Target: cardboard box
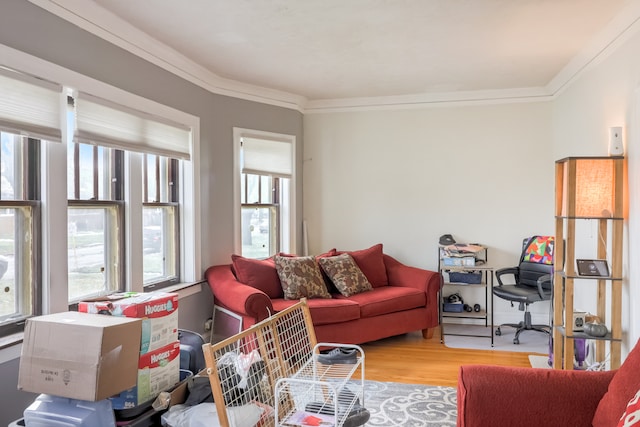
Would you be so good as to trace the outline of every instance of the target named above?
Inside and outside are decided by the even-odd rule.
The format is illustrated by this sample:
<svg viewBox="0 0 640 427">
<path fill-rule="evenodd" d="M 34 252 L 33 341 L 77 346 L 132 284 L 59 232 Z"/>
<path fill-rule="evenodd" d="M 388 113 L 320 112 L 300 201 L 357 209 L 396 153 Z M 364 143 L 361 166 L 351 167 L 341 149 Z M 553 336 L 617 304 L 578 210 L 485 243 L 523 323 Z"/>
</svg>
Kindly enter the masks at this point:
<svg viewBox="0 0 640 427">
<path fill-rule="evenodd" d="M 178 340 L 178 295 L 174 293 L 153 292 L 149 293 L 135 293 L 127 292 L 80 302 L 78 306 L 78 311 L 90 313 L 107 314 L 115 316 L 123 316 L 143 319 L 140 354 L 143 354 L 157 350 Z"/>
<path fill-rule="evenodd" d="M 166 346 L 140 356 L 138 365 L 137 378 L 137 382 L 135 386 L 122 392 L 118 395 L 110 398 L 114 410 L 120 410 L 133 408 L 155 398 L 161 392 L 169 389 L 179 383 L 180 379 L 180 343 L 177 341 Z"/>
<path fill-rule="evenodd" d="M 18 389 L 31 392 L 48 394 L 75 399 L 91 401 L 101 400 L 127 389 L 136 384 L 142 321 L 137 319 L 87 314 L 72 311 L 30 318 L 26 323 L 19 370 Z"/>
</svg>

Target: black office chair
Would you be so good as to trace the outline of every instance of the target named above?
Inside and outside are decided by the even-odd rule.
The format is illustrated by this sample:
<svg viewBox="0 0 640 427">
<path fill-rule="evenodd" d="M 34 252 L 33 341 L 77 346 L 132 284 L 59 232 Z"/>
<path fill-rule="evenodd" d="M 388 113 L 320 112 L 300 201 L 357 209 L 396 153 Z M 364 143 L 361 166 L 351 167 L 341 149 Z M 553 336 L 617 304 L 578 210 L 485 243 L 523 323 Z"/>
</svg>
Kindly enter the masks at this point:
<svg viewBox="0 0 640 427">
<path fill-rule="evenodd" d="M 532 324 L 529 308 L 530 304 L 541 301 L 548 301 L 552 299 L 553 284 L 554 236 L 533 236 L 524 240 L 522 252 L 518 266 L 496 270 L 495 274 L 498 284 L 493 290 L 494 296 L 510 301 L 512 306 L 518 302 L 520 311 L 524 311 L 524 320 L 516 324 L 503 324 L 497 327 L 495 335 L 502 335 L 501 327 L 506 326 L 517 328 L 513 344 L 519 344 L 519 334 L 526 330 L 533 330 L 549 334 L 551 329 L 549 325 Z M 513 276 L 512 283 L 507 284 L 503 283 L 503 278 Z"/>
</svg>

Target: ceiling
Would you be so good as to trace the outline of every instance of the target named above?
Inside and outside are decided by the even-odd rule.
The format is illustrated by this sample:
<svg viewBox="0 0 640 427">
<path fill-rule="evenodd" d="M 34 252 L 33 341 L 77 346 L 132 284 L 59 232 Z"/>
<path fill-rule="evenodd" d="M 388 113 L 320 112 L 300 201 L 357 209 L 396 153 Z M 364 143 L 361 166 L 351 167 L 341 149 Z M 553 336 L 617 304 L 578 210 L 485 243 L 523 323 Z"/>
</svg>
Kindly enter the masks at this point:
<svg viewBox="0 0 640 427">
<path fill-rule="evenodd" d="M 120 46 L 212 91 L 303 109 L 490 99 L 551 97 L 614 43 L 634 28 L 640 14 L 639 0 L 187 0 L 29 0 Z"/>
</svg>

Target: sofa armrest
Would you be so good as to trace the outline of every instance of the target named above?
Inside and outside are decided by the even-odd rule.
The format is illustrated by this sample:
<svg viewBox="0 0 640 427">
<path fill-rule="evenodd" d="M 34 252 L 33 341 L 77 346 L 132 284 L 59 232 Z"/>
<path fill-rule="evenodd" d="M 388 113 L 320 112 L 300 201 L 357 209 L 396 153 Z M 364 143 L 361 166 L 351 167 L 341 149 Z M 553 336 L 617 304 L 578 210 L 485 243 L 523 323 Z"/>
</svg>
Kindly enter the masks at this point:
<svg viewBox="0 0 640 427">
<path fill-rule="evenodd" d="M 230 310 L 244 317 L 250 317 L 256 322 L 263 320 L 274 313 L 273 306 L 271 300 L 265 293 L 260 290 L 239 282 L 233 273 L 230 265 L 219 265 L 208 268 L 205 273 L 205 277 L 208 282 L 214 296 L 214 303 Z"/>
<path fill-rule="evenodd" d="M 430 315 L 428 320 L 429 328 L 436 327 L 439 323 L 438 306 L 439 302 L 438 295 L 441 287 L 442 279 L 441 273 L 406 265 L 400 262 L 391 256 L 384 254 L 383 256 L 388 278 L 389 284 L 391 286 L 409 287 L 421 290 L 426 293 L 426 307 L 431 308 Z"/>
<path fill-rule="evenodd" d="M 615 371 L 597 372 L 555 370 L 482 365 L 462 365 L 459 372 L 457 394 L 458 415 L 457 427 L 490 427 L 511 425 L 520 427 L 557 426 L 590 426 L 599 402 L 606 391 Z"/>
<path fill-rule="evenodd" d="M 390 286 L 412 287 L 423 291 L 428 294 L 437 294 L 441 285 L 441 275 L 437 272 L 406 265 L 400 262 L 391 256 L 384 254 L 383 256 L 389 282 Z"/>
</svg>

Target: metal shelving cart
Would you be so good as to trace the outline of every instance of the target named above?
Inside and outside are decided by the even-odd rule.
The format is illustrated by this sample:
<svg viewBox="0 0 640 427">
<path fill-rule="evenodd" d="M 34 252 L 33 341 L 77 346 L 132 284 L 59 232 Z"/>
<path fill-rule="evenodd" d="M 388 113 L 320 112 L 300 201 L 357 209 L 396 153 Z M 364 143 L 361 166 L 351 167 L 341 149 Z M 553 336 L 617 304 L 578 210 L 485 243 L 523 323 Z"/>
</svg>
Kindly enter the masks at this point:
<svg viewBox="0 0 640 427">
<path fill-rule="evenodd" d="M 439 246 L 439 271 L 443 278 L 440 294 L 439 310 L 441 333 L 441 342 L 444 343 L 446 335 L 489 338 L 492 348 L 494 344 L 493 326 L 494 328 L 493 304 L 494 268 L 487 265 L 488 257 L 488 249 L 484 247 L 476 253 L 458 257 L 459 258 L 473 258 L 472 263 L 463 260 L 457 261 L 454 257 L 453 261 L 448 260 L 442 246 Z M 451 292 L 455 293 L 465 289 L 482 288 L 484 303 L 479 310 L 465 311 L 463 306 L 457 307 L 460 311 L 445 311 L 445 308 L 452 309 L 447 304 L 446 298 Z M 487 334 L 480 334 L 461 332 L 448 332 L 444 320 L 449 318 L 454 319 L 469 319 L 473 321 L 484 321 L 484 326 L 488 328 Z"/>
</svg>

